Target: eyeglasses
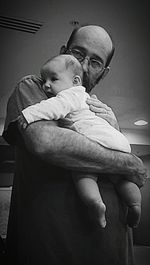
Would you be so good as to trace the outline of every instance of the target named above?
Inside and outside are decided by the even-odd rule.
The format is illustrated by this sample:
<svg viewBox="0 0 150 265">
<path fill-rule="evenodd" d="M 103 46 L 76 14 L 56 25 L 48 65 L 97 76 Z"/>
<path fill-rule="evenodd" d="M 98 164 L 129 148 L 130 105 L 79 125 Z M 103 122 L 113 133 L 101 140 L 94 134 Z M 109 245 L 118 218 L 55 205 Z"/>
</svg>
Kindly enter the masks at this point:
<svg viewBox="0 0 150 265">
<path fill-rule="evenodd" d="M 102 72 L 105 68 L 102 62 L 101 61 L 94 58 L 90 58 L 87 56 L 82 52 L 77 49 L 68 49 L 66 53 L 73 55 L 81 64 L 87 57 L 88 59 L 88 61 L 91 67 L 97 71 L 101 72 L 101 70 Z"/>
</svg>

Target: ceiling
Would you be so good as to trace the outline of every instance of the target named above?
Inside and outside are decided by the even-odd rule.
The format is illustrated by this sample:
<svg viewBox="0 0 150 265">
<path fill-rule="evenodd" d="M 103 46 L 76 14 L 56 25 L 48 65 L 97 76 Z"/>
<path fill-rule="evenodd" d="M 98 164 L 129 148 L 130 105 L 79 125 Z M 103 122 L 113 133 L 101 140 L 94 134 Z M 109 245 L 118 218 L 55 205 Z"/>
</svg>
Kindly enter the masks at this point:
<svg viewBox="0 0 150 265">
<path fill-rule="evenodd" d="M 50 57 L 59 53 L 60 46 L 65 44 L 76 22 L 83 24 L 96 24 L 101 25 L 107 29 L 111 34 L 114 40 L 116 48 L 115 54 L 111 64 L 111 70 L 107 77 L 102 81 L 97 86 L 93 91 L 99 98 L 107 104 L 112 107 L 118 118 L 119 124 L 122 130 L 142 130 L 142 132 L 148 134 L 150 129 L 150 78 L 149 52 L 150 42 L 148 5 L 145 0 L 141 1 L 130 0 L 122 1 L 108 1 L 94 0 L 90 1 L 78 0 L 74 1 L 70 0 L 64 1 L 52 0 L 44 0 L 40 1 L 36 0 L 1 0 L 0 5 L 0 17 L 5 17 L 42 25 L 35 33 L 25 32 L 18 29 L 4 28 L 0 22 L 0 33 L 1 37 L 0 46 L 0 62 L 1 66 L 0 77 L 1 82 L 0 91 L 0 119 L 2 127 L 5 117 L 7 100 L 19 79 L 25 75 L 32 74 L 38 74 L 41 64 Z M 133 124 L 135 120 L 144 119 L 149 121 L 149 125 L 140 127 Z"/>
</svg>

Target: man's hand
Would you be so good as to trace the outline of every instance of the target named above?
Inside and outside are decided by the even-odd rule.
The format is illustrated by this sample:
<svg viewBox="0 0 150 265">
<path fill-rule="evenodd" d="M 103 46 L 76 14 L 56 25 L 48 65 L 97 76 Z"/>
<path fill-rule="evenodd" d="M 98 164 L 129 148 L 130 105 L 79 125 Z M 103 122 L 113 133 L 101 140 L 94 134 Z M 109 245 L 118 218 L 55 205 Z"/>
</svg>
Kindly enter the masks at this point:
<svg viewBox="0 0 150 265">
<path fill-rule="evenodd" d="M 133 154 L 130 154 L 131 159 L 129 160 L 128 161 L 126 167 L 127 165 L 127 173 L 125 169 L 122 173 L 120 169 L 120 174 L 109 174 L 108 177 L 110 181 L 114 184 L 116 184 L 120 182 L 123 179 L 127 180 L 134 183 L 140 188 L 145 184 L 147 177 L 147 171 L 143 164 L 142 160 Z M 130 174 L 129 172 L 130 170 Z"/>
<path fill-rule="evenodd" d="M 88 104 L 91 111 L 95 112 L 96 115 L 104 119 L 112 126 L 118 130 L 119 130 L 119 126 L 115 115 L 111 108 L 109 107 L 98 99 L 96 95 L 92 95 L 90 99 L 87 99 L 87 104 Z"/>
<path fill-rule="evenodd" d="M 133 153 L 132 156 L 134 159 L 134 163 L 133 172 L 131 169 L 131 174 L 125 177 L 129 180 L 129 181 L 134 182 L 139 188 L 143 186 L 145 184 L 147 177 L 147 171 L 141 159 L 136 156 Z"/>
</svg>

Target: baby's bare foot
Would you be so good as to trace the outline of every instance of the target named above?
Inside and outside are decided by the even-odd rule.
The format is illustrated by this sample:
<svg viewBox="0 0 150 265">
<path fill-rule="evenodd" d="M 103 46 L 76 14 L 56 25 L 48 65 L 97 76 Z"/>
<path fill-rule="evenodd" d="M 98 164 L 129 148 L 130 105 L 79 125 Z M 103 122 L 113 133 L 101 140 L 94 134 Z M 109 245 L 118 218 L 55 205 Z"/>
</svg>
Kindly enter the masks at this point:
<svg viewBox="0 0 150 265">
<path fill-rule="evenodd" d="M 128 226 L 133 227 L 131 228 L 135 228 L 139 225 L 141 214 L 141 205 L 139 204 L 138 204 L 128 207 L 127 222 Z"/>
<path fill-rule="evenodd" d="M 96 201 L 92 203 L 91 204 L 89 208 L 91 217 L 93 218 L 91 219 L 95 219 L 93 220 L 97 222 L 95 223 L 97 223 L 103 228 L 105 228 L 106 224 L 105 214 L 106 210 L 106 207 L 104 203 L 100 201 Z"/>
</svg>

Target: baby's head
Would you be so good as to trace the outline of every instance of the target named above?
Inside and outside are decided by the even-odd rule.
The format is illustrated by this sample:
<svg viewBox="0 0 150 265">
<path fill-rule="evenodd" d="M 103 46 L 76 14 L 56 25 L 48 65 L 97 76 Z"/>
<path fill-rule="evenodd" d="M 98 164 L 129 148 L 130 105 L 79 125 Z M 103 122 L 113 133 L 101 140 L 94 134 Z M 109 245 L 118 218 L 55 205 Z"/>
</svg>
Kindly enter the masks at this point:
<svg viewBox="0 0 150 265">
<path fill-rule="evenodd" d="M 41 76 L 44 81 L 45 85 L 45 91 L 48 93 L 55 95 L 61 91 L 69 88 L 73 86 L 83 85 L 82 84 L 82 79 L 83 73 L 81 64 L 79 62 L 74 56 L 66 54 L 64 54 L 52 58 L 45 62 L 41 69 Z"/>
</svg>

